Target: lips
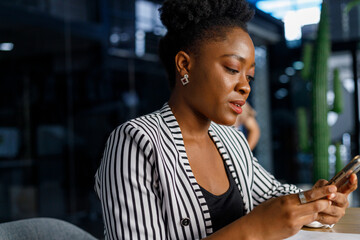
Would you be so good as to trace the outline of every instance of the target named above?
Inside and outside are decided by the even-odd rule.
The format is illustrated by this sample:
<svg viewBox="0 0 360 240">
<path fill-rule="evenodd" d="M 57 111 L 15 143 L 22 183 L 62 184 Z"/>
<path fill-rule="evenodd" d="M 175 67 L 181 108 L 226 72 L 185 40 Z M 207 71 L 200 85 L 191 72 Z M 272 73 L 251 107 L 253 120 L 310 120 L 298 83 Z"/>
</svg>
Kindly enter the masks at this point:
<svg viewBox="0 0 360 240">
<path fill-rule="evenodd" d="M 245 103 L 246 102 L 242 100 L 238 100 L 236 101 L 232 101 L 230 102 L 230 106 L 235 113 L 240 114 L 242 113 L 242 107 Z"/>
</svg>

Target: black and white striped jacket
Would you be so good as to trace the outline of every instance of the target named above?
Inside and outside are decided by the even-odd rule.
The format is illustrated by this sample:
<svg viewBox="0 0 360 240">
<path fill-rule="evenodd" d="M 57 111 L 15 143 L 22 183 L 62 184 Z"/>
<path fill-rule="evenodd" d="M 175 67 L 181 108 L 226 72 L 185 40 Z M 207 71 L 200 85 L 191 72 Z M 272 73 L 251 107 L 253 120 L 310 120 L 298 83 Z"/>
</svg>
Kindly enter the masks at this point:
<svg viewBox="0 0 360 240">
<path fill-rule="evenodd" d="M 165 104 L 161 110 L 126 122 L 114 130 L 108 139 L 101 164 L 95 176 L 95 190 L 101 200 L 105 230 L 106 239 L 157 239 L 201 239 L 213 233 L 211 218 L 208 207 L 189 165 L 180 128 L 169 106 Z M 294 185 L 281 184 L 270 174 L 259 165 L 257 160 L 253 155 L 243 134 L 233 128 L 212 123 L 209 129 L 209 133 L 217 147 L 223 159 L 229 168 L 243 198 L 244 208 L 248 214 L 255 206 L 270 198 L 299 191 Z"/>
</svg>

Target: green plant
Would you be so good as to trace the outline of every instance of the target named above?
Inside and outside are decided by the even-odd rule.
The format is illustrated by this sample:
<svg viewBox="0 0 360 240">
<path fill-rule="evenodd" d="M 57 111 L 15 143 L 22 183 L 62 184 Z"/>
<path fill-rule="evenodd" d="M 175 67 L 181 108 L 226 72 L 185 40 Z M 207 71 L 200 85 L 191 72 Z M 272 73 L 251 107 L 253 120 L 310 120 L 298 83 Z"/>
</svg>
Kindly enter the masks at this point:
<svg viewBox="0 0 360 240">
<path fill-rule="evenodd" d="M 309 152 L 310 148 L 309 142 L 309 138 L 308 133 L 309 133 L 308 129 L 307 118 L 306 109 L 303 107 L 301 107 L 297 109 L 297 121 L 298 133 L 299 149 L 300 151 L 305 153 Z"/>
<path fill-rule="evenodd" d="M 360 4 L 360 0 L 354 0 L 350 2 L 349 2 L 346 7 L 345 10 L 347 14 L 352 8 L 353 8 L 357 5 Z"/>
<path fill-rule="evenodd" d="M 327 79 L 328 67 L 327 63 L 330 53 L 330 40 L 327 7 L 325 0 L 322 4 L 321 15 L 314 50 L 314 67 L 311 75 L 312 83 L 312 116 L 313 120 L 312 124 L 313 132 L 313 157 L 314 161 L 313 168 L 314 180 L 321 179 L 328 179 L 329 172 L 328 151 L 328 147 L 330 142 L 329 131 L 327 120 L 328 109 L 327 100 Z"/>
<path fill-rule="evenodd" d="M 313 178 L 315 181 L 322 178 L 328 179 L 329 172 L 328 149 L 330 142 L 330 133 L 327 121 L 327 117 L 329 109 L 327 102 L 328 70 L 327 62 L 330 55 L 330 41 L 327 8 L 325 1 L 323 1 L 320 21 L 314 47 L 311 43 L 304 44 L 302 56 L 304 65 L 301 75 L 303 79 L 312 81 L 312 88 L 311 92 L 312 98 L 312 117 L 311 121 L 312 129 L 312 141 L 308 137 L 308 131 L 306 121 L 306 111 L 304 107 L 297 109 L 298 136 L 299 148 L 300 152 L 307 153 L 312 147 L 313 153 Z M 343 106 L 342 85 L 340 79 L 340 74 L 338 69 L 334 69 L 333 76 L 333 88 L 335 97 L 332 111 L 340 114 L 343 110 Z M 336 165 L 336 169 L 341 168 L 342 162 L 337 160 Z M 337 159 L 340 159 L 339 146 L 337 145 Z M 360 4 L 360 0 L 356 1 Z"/>
<path fill-rule="evenodd" d="M 305 43 L 303 47 L 302 60 L 304 64 L 304 66 L 301 72 L 301 75 L 304 80 L 309 80 L 311 75 L 312 56 L 313 50 L 313 45 L 310 43 Z"/>
<path fill-rule="evenodd" d="M 342 98 L 343 100 L 342 91 L 342 86 L 340 78 L 339 70 L 336 68 L 333 73 L 333 88 L 335 97 L 334 99 L 333 108 L 332 110 L 337 113 L 341 113 L 343 110 L 343 103 Z"/>
<path fill-rule="evenodd" d="M 336 143 L 335 146 L 336 146 L 336 150 L 335 157 L 336 155 L 335 171 L 336 173 L 341 171 L 344 166 L 343 167 L 343 163 L 341 159 L 340 148 L 341 144 L 340 146 L 340 143 Z"/>
</svg>

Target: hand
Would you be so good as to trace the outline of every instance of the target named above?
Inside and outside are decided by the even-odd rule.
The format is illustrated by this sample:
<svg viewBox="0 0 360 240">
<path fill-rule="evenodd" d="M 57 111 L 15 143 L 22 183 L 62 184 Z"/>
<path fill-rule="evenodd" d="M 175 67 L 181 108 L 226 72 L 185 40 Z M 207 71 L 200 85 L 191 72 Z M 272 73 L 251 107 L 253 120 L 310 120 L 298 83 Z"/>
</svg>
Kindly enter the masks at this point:
<svg viewBox="0 0 360 240">
<path fill-rule="evenodd" d="M 338 190 L 338 192 L 340 192 L 347 195 L 346 196 L 350 195 L 349 194 L 357 189 L 358 183 L 357 175 L 353 173 L 353 174 L 350 175 L 349 180 L 345 185 L 341 186 Z"/>
<path fill-rule="evenodd" d="M 324 224 L 335 224 L 344 216 L 346 209 L 349 205 L 348 199 L 348 195 L 352 192 L 357 189 L 358 182 L 356 174 L 351 174 L 347 183 L 339 188 L 337 192 L 329 195 L 326 197 L 334 203 L 331 206 L 318 214 L 317 222 L 318 221 Z M 314 186 L 314 188 L 323 186 L 328 182 L 325 180 L 319 180 Z"/>
<path fill-rule="evenodd" d="M 302 228 L 302 226 L 310 223 L 318 219 L 318 213 L 324 211 L 329 208 L 332 202 L 326 199 L 327 196 L 336 192 L 337 188 L 334 186 L 320 186 L 305 192 L 304 193 L 308 203 L 304 204 L 300 204 L 298 194 L 293 194 L 272 199 L 269 200 L 259 205 L 247 215 L 242 218 L 248 226 L 254 226 L 255 228 L 253 239 L 283 239 L 295 234 Z"/>
</svg>

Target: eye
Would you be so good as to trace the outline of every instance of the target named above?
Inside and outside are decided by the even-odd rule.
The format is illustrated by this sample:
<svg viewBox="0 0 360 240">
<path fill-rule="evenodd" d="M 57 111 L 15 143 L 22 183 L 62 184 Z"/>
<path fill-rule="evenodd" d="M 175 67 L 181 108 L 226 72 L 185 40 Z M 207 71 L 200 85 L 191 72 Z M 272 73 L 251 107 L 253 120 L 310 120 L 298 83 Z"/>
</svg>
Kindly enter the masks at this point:
<svg viewBox="0 0 360 240">
<path fill-rule="evenodd" d="M 230 74 L 234 74 L 239 73 L 239 71 L 228 67 L 225 67 L 225 68 Z"/>
<path fill-rule="evenodd" d="M 248 80 L 250 81 L 254 81 L 255 80 L 253 76 L 247 76 Z"/>
</svg>

